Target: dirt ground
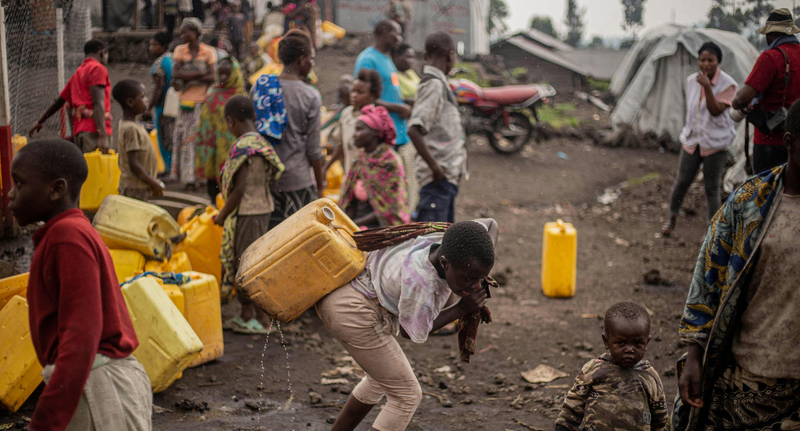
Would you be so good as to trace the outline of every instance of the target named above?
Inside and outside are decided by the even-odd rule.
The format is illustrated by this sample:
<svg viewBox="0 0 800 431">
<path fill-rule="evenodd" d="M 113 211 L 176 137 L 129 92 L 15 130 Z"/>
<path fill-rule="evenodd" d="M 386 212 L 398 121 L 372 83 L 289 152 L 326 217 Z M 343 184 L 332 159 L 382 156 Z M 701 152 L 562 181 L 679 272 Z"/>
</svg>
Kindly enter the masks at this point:
<svg viewBox="0 0 800 431">
<path fill-rule="evenodd" d="M 457 204 L 457 220 L 493 216 L 502 228 L 494 273 L 503 284 L 490 301 L 494 322 L 481 327 L 477 353 L 469 365 L 458 362 L 456 336 L 432 337 L 422 345 L 400 339 L 426 394 L 408 430 L 524 430 L 552 429 L 565 394 L 584 362 L 603 353 L 601 316 L 610 305 L 626 299 L 644 303 L 652 312 L 652 339 L 646 356 L 663 378 L 669 405 L 676 394 L 675 362 L 683 351 L 676 330 L 699 247 L 705 232 L 705 205 L 702 187 L 697 183 L 691 189 L 675 234 L 668 239 L 656 234 L 663 221 L 678 156 L 649 150 L 598 147 L 588 142 L 561 139 L 527 147 L 521 154 L 509 157 L 498 155 L 481 140 L 473 140 L 468 147 L 470 178 L 462 184 Z M 360 375 L 323 374 L 350 363 L 343 348 L 332 339 L 312 310 L 271 337 L 225 334 L 225 355 L 212 363 L 184 371 L 183 378 L 155 397 L 154 430 L 328 430 Z M 572 299 L 545 298 L 541 289 L 541 250 L 544 223 L 558 219 L 575 224 L 578 234 L 577 292 Z M 527 384 L 520 373 L 545 363 L 570 374 L 547 384 Z M 316 67 L 324 85 L 328 85 L 353 64 L 334 59 L 318 58 Z M 15 422 L 33 412 L 40 387 L 16 415 L 0 411 L 0 424 Z M 147 71 L 137 66 L 112 68 L 112 80 Z M 3 251 L 32 246 L 28 237 L 0 245 Z M 207 405 L 208 411 L 186 411 L 176 405 L 184 400 Z M 377 406 L 358 429 L 367 431 L 381 407 Z M 322 385 L 323 377 L 344 379 L 347 383 Z M 223 309 L 226 318 L 238 312 L 234 304 Z M 646 285 L 643 274 L 656 270 L 658 274 Z M 16 262 L 18 270 L 27 270 L 24 257 Z M 327 89 L 325 103 L 330 105 L 333 90 Z"/>
</svg>

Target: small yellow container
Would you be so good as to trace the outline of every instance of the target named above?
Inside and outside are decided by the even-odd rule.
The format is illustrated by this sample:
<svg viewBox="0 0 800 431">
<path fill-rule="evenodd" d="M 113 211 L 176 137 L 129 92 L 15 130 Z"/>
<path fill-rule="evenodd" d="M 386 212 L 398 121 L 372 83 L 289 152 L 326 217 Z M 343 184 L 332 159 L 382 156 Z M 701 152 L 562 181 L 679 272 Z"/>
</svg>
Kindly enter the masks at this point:
<svg viewBox="0 0 800 431">
<path fill-rule="evenodd" d="M 334 35 L 339 41 L 344 38 L 346 34 L 346 30 L 343 28 L 329 21 L 323 21 L 321 25 L 322 32 L 330 33 Z"/>
<path fill-rule="evenodd" d="M 18 410 L 36 388 L 42 381 L 41 373 L 42 369 L 35 352 L 31 339 L 28 318 L 28 305 L 26 299 L 15 295 L 0 312 L 0 406 L 13 412 Z"/>
<path fill-rule="evenodd" d="M 163 209 L 157 206 L 122 196 L 114 195 L 106 198 L 94 217 L 93 225 L 109 248 L 135 250 L 147 256 L 162 257 L 166 256 L 166 250 L 169 246 L 169 239 L 178 235 L 180 231 L 180 227 L 174 219 Z"/>
<path fill-rule="evenodd" d="M 220 210 L 224 207 L 225 201 L 221 193 L 218 193 L 215 200 L 215 205 L 218 210 Z"/>
<path fill-rule="evenodd" d="M 112 258 L 119 284 L 123 282 L 129 278 L 142 272 L 144 269 L 146 261 L 144 256 L 140 252 L 133 250 L 109 249 Z"/>
<path fill-rule="evenodd" d="M 16 295 L 26 298 L 29 273 L 25 273 L 1 279 L 0 280 L 0 310 L 2 310 L 7 303 Z"/>
<path fill-rule="evenodd" d="M 143 366 L 149 377 L 154 392 L 160 392 L 168 388 L 195 359 L 203 348 L 203 344 L 189 324 L 164 291 L 159 283 L 152 278 L 142 277 L 122 287 L 123 295 L 139 341 L 139 347 L 132 353 Z"/>
<path fill-rule="evenodd" d="M 327 187 L 323 192 L 323 196 L 332 200 L 337 201 L 339 200 L 344 179 L 344 172 L 342 164 L 337 161 L 330 167 L 326 174 Z"/>
<path fill-rule="evenodd" d="M 150 139 L 155 152 L 157 157 L 157 169 L 158 173 L 162 173 L 166 171 L 165 163 L 162 155 L 160 149 L 158 142 L 157 130 L 153 129 L 150 133 Z"/>
<path fill-rule="evenodd" d="M 118 155 L 111 150 L 108 155 L 103 154 L 98 150 L 93 152 L 84 154 L 89 170 L 88 176 L 82 187 L 80 197 L 79 205 L 82 210 L 94 212 L 98 210 L 106 197 L 110 195 L 118 195 L 119 183 L 121 172 L 118 165 Z"/>
<path fill-rule="evenodd" d="M 18 135 L 18 134 L 12 136 L 12 147 L 13 155 L 17 155 L 15 154 L 23 147 L 27 144 L 27 138 L 26 136 Z"/>
<path fill-rule="evenodd" d="M 549 297 L 568 298 L 574 296 L 576 284 L 577 238 L 577 232 L 571 223 L 565 223 L 560 219 L 556 222 L 547 222 L 544 228 L 542 272 L 542 285 L 543 293 Z"/>
<path fill-rule="evenodd" d="M 191 219 L 188 223 L 180 228 L 180 232 L 186 234 L 186 238 L 175 246 L 175 252 L 185 252 L 188 256 L 193 270 L 206 274 L 214 275 L 219 286 L 221 279 L 222 266 L 219 256 L 221 251 L 223 230 L 221 226 L 214 224 L 214 218 L 219 212 L 209 205 L 204 213 Z"/>
<path fill-rule="evenodd" d="M 183 294 L 185 302 L 184 316 L 204 345 L 204 349 L 188 367 L 194 367 L 222 357 L 224 349 L 219 286 L 216 280 L 213 276 L 192 271 L 182 272 L 183 276 L 190 277 L 190 281 L 178 286 Z"/>
<path fill-rule="evenodd" d="M 323 198 L 309 204 L 253 243 L 243 254 L 236 280 L 239 287 L 261 308 L 269 315 L 285 322 L 295 319 L 325 295 L 355 278 L 364 269 L 366 253 L 358 250 L 351 235 L 359 229 L 336 204 L 328 199 Z"/>
<path fill-rule="evenodd" d="M 180 273 L 193 270 L 192 269 L 188 256 L 185 252 L 178 252 L 173 254 L 171 259 L 166 262 L 161 262 L 153 260 L 147 262 L 144 266 L 144 272 L 171 272 Z"/>
</svg>

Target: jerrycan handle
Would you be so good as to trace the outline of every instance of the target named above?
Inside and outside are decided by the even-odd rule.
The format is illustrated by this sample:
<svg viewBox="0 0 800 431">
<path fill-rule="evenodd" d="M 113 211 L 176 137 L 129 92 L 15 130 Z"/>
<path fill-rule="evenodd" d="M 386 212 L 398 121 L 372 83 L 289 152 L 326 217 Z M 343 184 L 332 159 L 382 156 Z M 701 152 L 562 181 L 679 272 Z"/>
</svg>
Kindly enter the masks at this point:
<svg viewBox="0 0 800 431">
<path fill-rule="evenodd" d="M 357 248 L 352 238 L 349 239 L 342 234 L 339 230 L 342 229 L 347 231 L 352 235 L 353 233 L 348 227 L 332 223 L 335 221 L 335 214 L 332 208 L 328 206 L 325 206 L 318 210 L 317 210 L 316 214 L 318 221 L 324 225 L 330 226 L 334 231 L 338 235 L 349 245 L 353 248 Z"/>
<path fill-rule="evenodd" d="M 560 233 L 566 233 L 566 228 L 565 224 L 562 219 L 558 219 L 556 223 L 558 228 L 559 228 Z"/>
</svg>

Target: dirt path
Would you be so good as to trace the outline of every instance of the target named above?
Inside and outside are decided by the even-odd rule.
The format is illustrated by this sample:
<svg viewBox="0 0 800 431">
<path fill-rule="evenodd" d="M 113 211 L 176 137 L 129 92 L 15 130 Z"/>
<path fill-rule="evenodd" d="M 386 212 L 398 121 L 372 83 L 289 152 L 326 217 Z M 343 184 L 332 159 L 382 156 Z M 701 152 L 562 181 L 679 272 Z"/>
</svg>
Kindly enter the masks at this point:
<svg viewBox="0 0 800 431">
<path fill-rule="evenodd" d="M 550 141 L 514 157 L 501 157 L 477 142 L 470 145 L 470 180 L 464 183 L 457 203 L 459 220 L 488 216 L 496 218 L 502 228 L 495 274 L 504 274 L 505 284 L 490 302 L 495 322 L 481 327 L 477 354 L 470 365 L 458 363 L 456 337 L 432 337 L 424 346 L 401 340 L 426 394 L 408 430 L 502 430 L 551 429 L 564 395 L 583 363 L 604 351 L 600 336 L 602 321 L 596 317 L 617 301 L 632 300 L 644 303 L 653 313 L 652 340 L 646 356 L 661 374 L 670 402 L 676 392 L 674 364 L 681 352 L 677 335 L 677 324 L 705 224 L 702 189 L 692 187 L 686 206 L 695 216 L 681 219 L 677 236 L 667 239 L 654 237 L 662 221 L 677 156 L 642 150 L 604 149 L 585 143 Z M 327 430 L 358 378 L 355 374 L 343 377 L 347 383 L 322 385 L 323 372 L 348 364 L 343 349 L 327 333 L 312 311 L 301 319 L 283 327 L 285 350 L 276 334 L 265 347 L 265 338 L 225 333 L 225 355 L 217 361 L 185 372 L 182 379 L 165 391 L 154 396 L 155 405 L 171 410 L 153 415 L 156 430 Z M 545 298 L 540 287 L 542 224 L 561 218 L 576 225 L 579 239 L 577 295 L 568 301 Z M 548 384 L 528 385 L 519 374 L 544 362 L 570 374 Z M 615 202 L 604 206 L 595 199 L 607 189 L 628 181 Z M 184 399 L 207 403 L 210 410 L 185 412 L 174 405 Z M 31 414 L 37 396 L 33 396 L 15 416 L 0 416 L 0 425 Z M 665 284 L 661 286 L 644 286 L 643 273 L 657 269 Z M 358 428 L 366 430 L 380 407 Z M 226 316 L 236 313 L 235 305 L 223 310 Z M 568 159 L 557 157 L 562 151 Z"/>
</svg>

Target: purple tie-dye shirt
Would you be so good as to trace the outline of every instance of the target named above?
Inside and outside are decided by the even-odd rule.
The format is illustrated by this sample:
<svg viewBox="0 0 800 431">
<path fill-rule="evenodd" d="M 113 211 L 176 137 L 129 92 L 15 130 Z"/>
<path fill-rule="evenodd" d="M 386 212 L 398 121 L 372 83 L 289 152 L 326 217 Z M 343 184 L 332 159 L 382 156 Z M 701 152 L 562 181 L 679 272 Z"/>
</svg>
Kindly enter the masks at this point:
<svg viewBox="0 0 800 431">
<path fill-rule="evenodd" d="M 367 259 L 366 268 L 352 283 L 353 287 L 368 298 L 377 298 L 382 306 L 397 318 L 399 323 L 414 342 L 421 343 L 426 341 L 435 320 L 448 300 L 452 292 L 445 279 L 440 278 L 436 270 L 429 260 L 430 249 L 433 244 L 440 243 L 444 233 L 435 233 L 416 238 L 397 245 L 369 253 Z"/>
</svg>

